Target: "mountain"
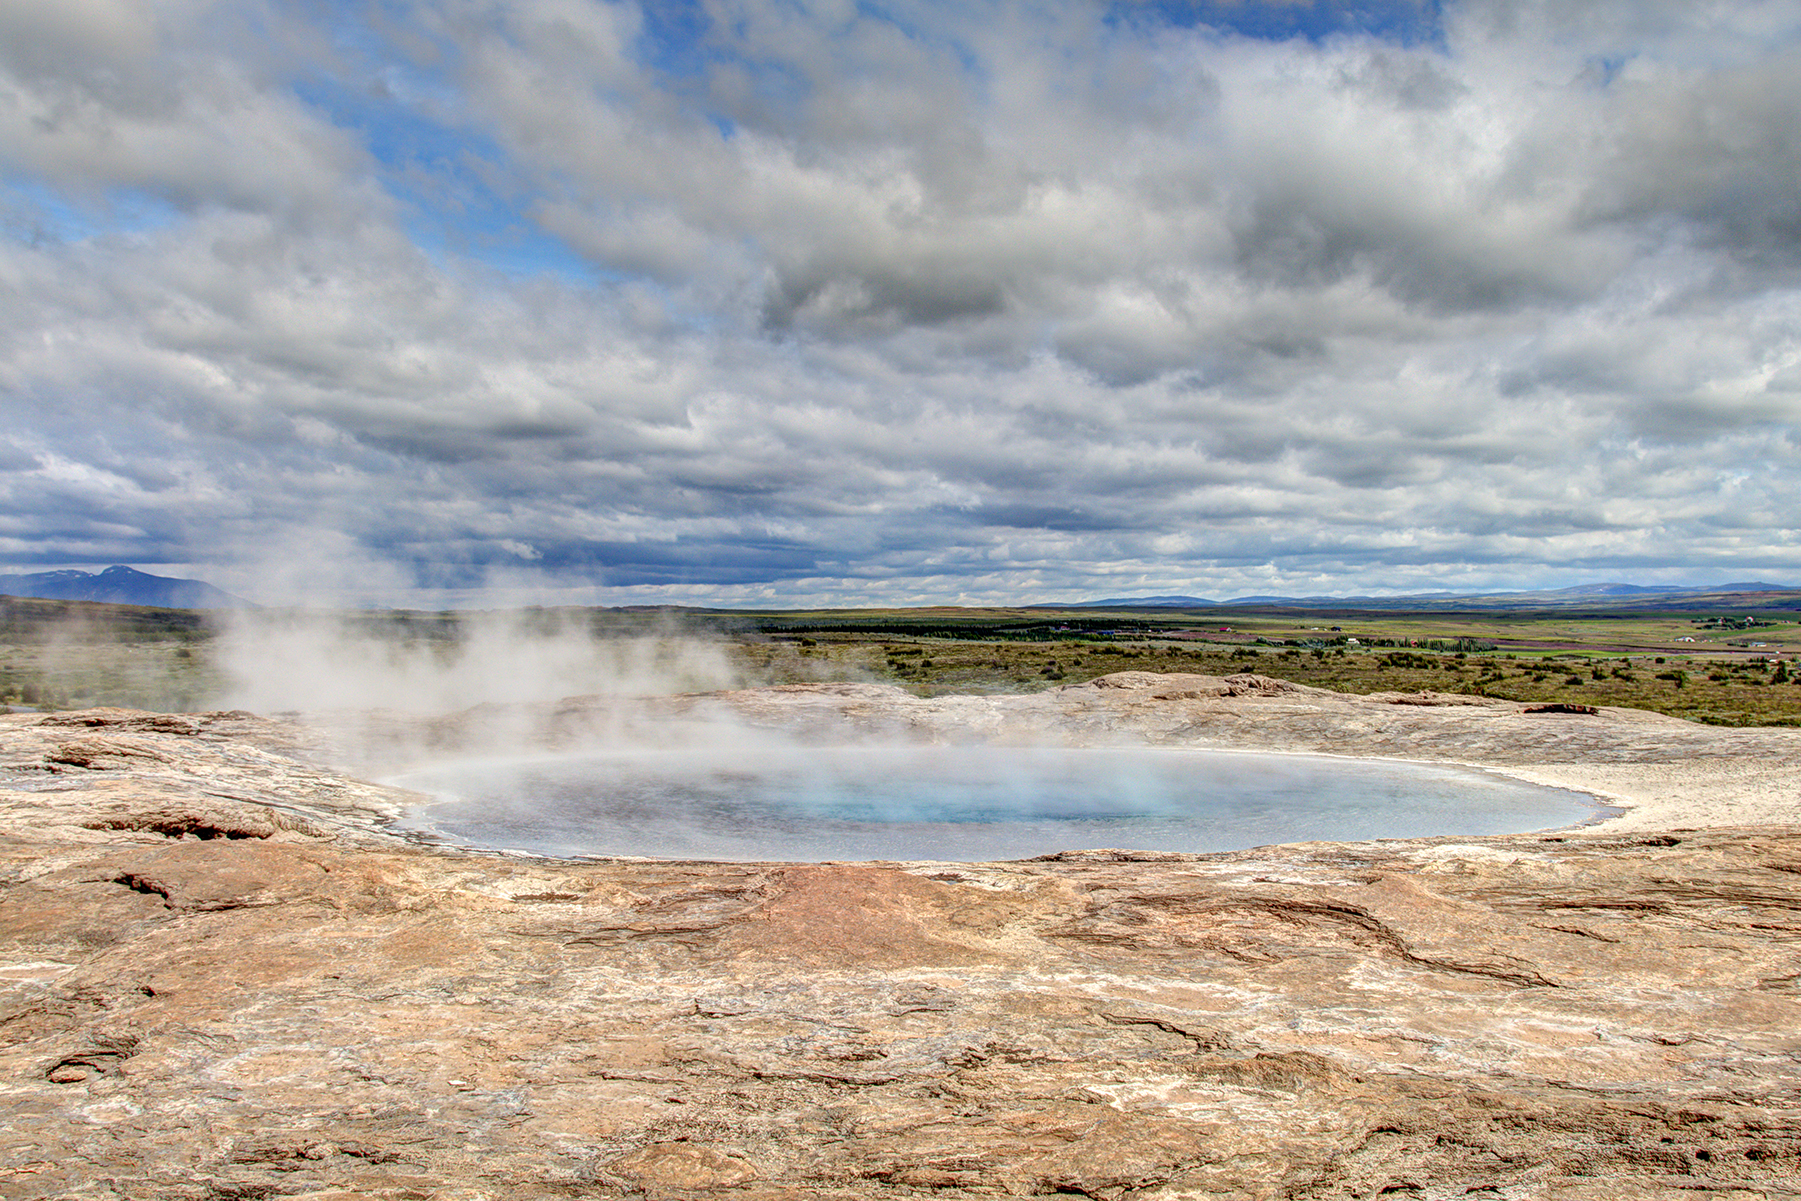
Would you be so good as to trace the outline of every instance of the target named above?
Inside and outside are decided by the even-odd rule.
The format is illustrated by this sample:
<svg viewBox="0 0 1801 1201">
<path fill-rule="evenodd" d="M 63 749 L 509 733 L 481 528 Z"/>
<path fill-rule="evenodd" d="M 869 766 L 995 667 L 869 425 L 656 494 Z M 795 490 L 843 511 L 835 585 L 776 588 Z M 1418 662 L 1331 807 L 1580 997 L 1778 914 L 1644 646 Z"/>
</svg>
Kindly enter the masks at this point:
<svg viewBox="0 0 1801 1201">
<path fill-rule="evenodd" d="M 1766 582 L 1746 581 L 1707 586 L 1639 586 L 1617 583 L 1576 586 L 1541 594 L 1527 593 L 1516 595 L 1543 595 L 1563 597 L 1659 595 L 1713 595 L 1739 593 L 1784 592 L 1794 590 L 1792 586 Z"/>
<path fill-rule="evenodd" d="M 1105 599 L 1067 604 L 1044 604 L 1027 606 L 1033 608 L 1077 609 L 1086 608 L 1206 608 L 1240 606 L 1302 606 L 1326 604 L 1333 605 L 1375 605 L 1390 601 L 1444 600 L 1455 596 L 1450 593 L 1431 593 L 1397 597 L 1331 596 L 1292 597 L 1271 595 L 1258 595 L 1235 597 L 1224 601 L 1179 595 Z"/>
<path fill-rule="evenodd" d="M 1754 607 L 1801 607 L 1795 586 L 1758 581 L 1743 581 L 1709 586 L 1643 586 L 1618 583 L 1590 584 L 1550 590 L 1460 594 L 1442 591 L 1390 596 L 1320 596 L 1290 597 L 1267 595 L 1237 597 L 1223 601 L 1177 596 L 1108 599 L 1061 606 L 1038 605 L 1034 608 L 1107 609 L 1144 608 L 1214 608 L 1247 607 L 1325 609 L 1490 609 L 1514 607 L 1574 608 L 1579 606 L 1672 608 L 1694 603 L 1716 608 L 1739 596 Z"/>
<path fill-rule="evenodd" d="M 256 607 L 251 603 L 202 581 L 153 575 L 116 564 L 96 574 L 78 570 L 66 570 L 20 575 L 0 575 L 0 595 L 49 599 L 104 602 L 170 608 L 211 609 Z"/>
<path fill-rule="evenodd" d="M 1186 596 L 1157 596 L 1137 598 L 1114 598 L 1081 603 L 1068 606 L 1035 606 L 1031 607 L 1086 608 L 1127 607 L 1165 607 L 1180 608 L 1217 606 L 1220 602 L 1209 599 Z"/>
</svg>

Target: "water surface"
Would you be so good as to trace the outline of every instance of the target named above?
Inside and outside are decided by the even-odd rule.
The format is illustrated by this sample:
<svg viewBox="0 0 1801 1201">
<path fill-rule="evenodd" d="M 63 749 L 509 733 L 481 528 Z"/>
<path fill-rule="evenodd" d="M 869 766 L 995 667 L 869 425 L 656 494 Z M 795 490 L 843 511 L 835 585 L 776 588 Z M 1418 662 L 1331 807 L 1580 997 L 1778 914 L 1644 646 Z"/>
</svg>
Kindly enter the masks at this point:
<svg viewBox="0 0 1801 1201">
<path fill-rule="evenodd" d="M 942 860 L 975 862 L 1096 848 L 1207 852 L 1294 841 L 1508 833 L 1571 825 L 1596 814 L 1594 799 L 1463 768 L 1321 756 L 1162 749 L 889 748 L 861 747 L 600 753 L 469 762 L 416 771 L 390 782 L 438 798 L 411 812 L 401 826 L 468 846 L 553 856 L 622 855 L 735 860 Z"/>
</svg>

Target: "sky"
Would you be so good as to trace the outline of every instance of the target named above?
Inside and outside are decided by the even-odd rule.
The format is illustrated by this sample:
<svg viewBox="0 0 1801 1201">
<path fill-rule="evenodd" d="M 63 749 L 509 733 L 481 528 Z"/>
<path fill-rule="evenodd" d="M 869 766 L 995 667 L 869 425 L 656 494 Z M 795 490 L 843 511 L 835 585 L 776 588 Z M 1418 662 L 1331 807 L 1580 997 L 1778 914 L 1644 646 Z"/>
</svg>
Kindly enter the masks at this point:
<svg viewBox="0 0 1801 1201">
<path fill-rule="evenodd" d="M 501 597 L 552 603 L 792 606 L 1026 603 L 1139 595 L 1353 594 L 1801 578 L 1801 3 L 1655 0 L 943 0 L 0 0 L 0 573 L 123 564 L 199 577 L 260 601 L 456 604 Z"/>
</svg>

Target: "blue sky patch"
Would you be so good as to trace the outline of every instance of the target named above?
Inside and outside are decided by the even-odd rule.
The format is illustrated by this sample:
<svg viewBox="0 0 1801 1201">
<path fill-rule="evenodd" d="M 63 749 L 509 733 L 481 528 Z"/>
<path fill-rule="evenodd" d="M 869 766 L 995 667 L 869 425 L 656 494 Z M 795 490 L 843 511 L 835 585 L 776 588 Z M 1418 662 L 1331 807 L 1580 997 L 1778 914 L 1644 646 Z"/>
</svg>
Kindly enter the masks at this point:
<svg viewBox="0 0 1801 1201">
<path fill-rule="evenodd" d="M 1436 44 L 1442 40 L 1442 7 L 1438 0 L 1364 0 L 1358 3 L 1334 3 L 1329 0 L 1304 0 L 1264 2 L 1257 0 L 1114 0 L 1110 7 L 1113 20 L 1130 22 L 1151 19 L 1180 28 L 1206 27 L 1269 42 L 1299 38 L 1315 42 L 1342 35 L 1365 35 L 1402 45 Z"/>
</svg>

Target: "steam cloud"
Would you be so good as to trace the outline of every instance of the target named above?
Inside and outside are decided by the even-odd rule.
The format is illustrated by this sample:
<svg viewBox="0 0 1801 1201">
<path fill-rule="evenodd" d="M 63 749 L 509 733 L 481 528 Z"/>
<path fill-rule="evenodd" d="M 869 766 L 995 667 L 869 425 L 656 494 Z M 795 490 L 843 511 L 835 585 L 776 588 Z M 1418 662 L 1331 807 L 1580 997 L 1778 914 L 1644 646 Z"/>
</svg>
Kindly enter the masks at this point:
<svg viewBox="0 0 1801 1201">
<path fill-rule="evenodd" d="M 640 696 L 730 689 L 745 683 L 721 644 L 675 630 L 632 636 L 598 636 L 578 617 L 527 611 L 461 614 L 441 626 L 429 618 L 408 638 L 405 625 L 376 624 L 359 615 L 285 611 L 234 614 L 216 646 L 216 661 L 229 679 L 226 703 L 257 712 L 311 712 L 389 710 L 418 715 L 444 714 L 474 707 L 543 704 L 574 696 Z"/>
</svg>

